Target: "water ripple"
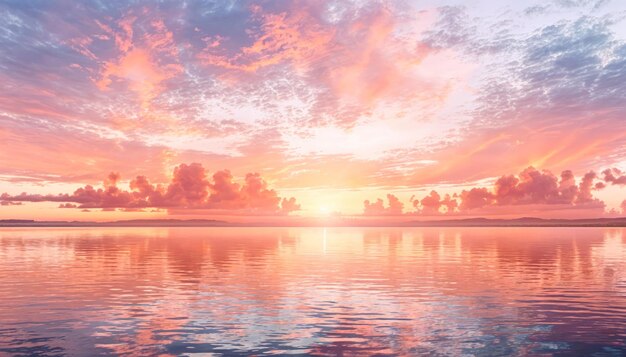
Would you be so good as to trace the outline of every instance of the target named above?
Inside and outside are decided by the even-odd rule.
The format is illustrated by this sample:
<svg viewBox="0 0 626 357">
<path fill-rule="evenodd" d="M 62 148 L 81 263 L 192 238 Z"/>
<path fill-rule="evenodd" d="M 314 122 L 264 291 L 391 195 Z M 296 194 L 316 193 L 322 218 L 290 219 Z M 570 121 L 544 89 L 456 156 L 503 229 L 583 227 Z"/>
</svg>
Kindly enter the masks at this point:
<svg viewBox="0 0 626 357">
<path fill-rule="evenodd" d="M 188 355 L 202 353 L 213 355 L 402 355 L 469 356 L 584 355 L 617 356 L 626 354 L 626 235 L 622 229 L 586 228 L 407 229 L 393 228 L 218 228 L 106 229 L 20 229 L 0 230 L 0 355 L 32 356 L 159 355 Z"/>
</svg>

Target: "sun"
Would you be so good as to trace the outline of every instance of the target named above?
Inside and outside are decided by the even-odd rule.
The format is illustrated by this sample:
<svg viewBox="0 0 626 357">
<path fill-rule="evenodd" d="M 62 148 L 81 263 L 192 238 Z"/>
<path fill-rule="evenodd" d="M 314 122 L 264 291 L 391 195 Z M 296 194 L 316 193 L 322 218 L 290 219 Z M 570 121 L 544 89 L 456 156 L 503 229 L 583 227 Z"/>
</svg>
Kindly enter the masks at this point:
<svg viewBox="0 0 626 357">
<path fill-rule="evenodd" d="M 328 216 L 332 213 L 332 209 L 330 206 L 326 205 L 321 205 L 319 208 L 319 210 L 320 214 L 324 216 Z"/>
</svg>

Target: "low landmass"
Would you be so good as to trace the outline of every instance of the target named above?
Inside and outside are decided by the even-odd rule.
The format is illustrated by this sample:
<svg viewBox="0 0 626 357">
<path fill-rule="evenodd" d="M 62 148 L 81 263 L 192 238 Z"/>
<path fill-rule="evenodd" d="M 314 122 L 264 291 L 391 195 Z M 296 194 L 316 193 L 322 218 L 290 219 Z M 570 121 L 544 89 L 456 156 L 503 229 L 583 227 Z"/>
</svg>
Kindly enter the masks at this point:
<svg viewBox="0 0 626 357">
<path fill-rule="evenodd" d="M 287 221 L 279 224 L 258 222 L 248 223 L 242 223 L 204 219 L 144 219 L 109 221 L 105 222 L 87 221 L 45 221 L 10 219 L 0 220 L 0 227 L 257 227 L 280 226 L 305 227 L 327 226 L 346 227 L 486 227 L 626 227 L 626 217 L 612 218 L 566 219 L 546 219 L 531 217 L 524 217 L 513 219 L 468 218 L 464 219 L 432 220 L 415 220 L 403 222 L 382 222 L 351 218 L 326 220 L 322 219 Z"/>
<path fill-rule="evenodd" d="M 626 227 L 626 217 L 612 218 L 569 219 L 546 219 L 531 217 L 524 217 L 513 219 L 499 219 L 477 218 L 460 219 L 440 221 L 415 221 L 406 223 L 409 226 L 439 226 L 462 227 L 496 227 L 500 226 L 505 227 Z"/>
<path fill-rule="evenodd" d="M 240 226 L 240 225 L 224 221 L 215 220 L 199 219 L 182 220 L 176 219 L 146 219 L 124 220 L 100 222 L 92 221 L 47 221 L 25 220 L 10 219 L 6 220 L 0 220 L 0 227 L 197 227 L 219 227 Z"/>
</svg>

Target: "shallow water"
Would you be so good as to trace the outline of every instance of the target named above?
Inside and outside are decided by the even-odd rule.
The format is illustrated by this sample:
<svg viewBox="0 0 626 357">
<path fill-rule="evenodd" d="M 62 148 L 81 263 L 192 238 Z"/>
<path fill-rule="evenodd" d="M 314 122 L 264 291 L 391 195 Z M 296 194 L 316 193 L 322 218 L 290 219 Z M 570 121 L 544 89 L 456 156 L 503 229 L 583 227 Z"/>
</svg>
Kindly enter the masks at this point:
<svg viewBox="0 0 626 357">
<path fill-rule="evenodd" d="M 626 355 L 626 230 L 603 228 L 189 228 L 38 229 L 0 229 L 0 355 L 190 355 L 197 353 L 240 355 L 258 354 L 385 355 L 427 354 L 444 356 L 551 355 Z"/>
</svg>

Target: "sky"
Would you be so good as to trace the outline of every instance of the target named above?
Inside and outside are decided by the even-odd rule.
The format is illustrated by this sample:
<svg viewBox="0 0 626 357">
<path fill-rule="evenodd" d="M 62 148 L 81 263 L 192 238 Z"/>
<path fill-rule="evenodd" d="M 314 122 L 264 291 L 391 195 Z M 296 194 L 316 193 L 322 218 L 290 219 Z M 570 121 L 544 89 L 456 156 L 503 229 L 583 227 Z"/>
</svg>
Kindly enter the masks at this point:
<svg viewBox="0 0 626 357">
<path fill-rule="evenodd" d="M 262 220 L 336 216 L 388 219 L 483 217 L 506 218 L 529 216 L 548 218 L 610 217 L 626 214 L 626 3 L 620 0 L 467 1 L 3 1 L 0 10 L 0 219 L 104 220 L 148 218 L 215 218 Z"/>
</svg>

